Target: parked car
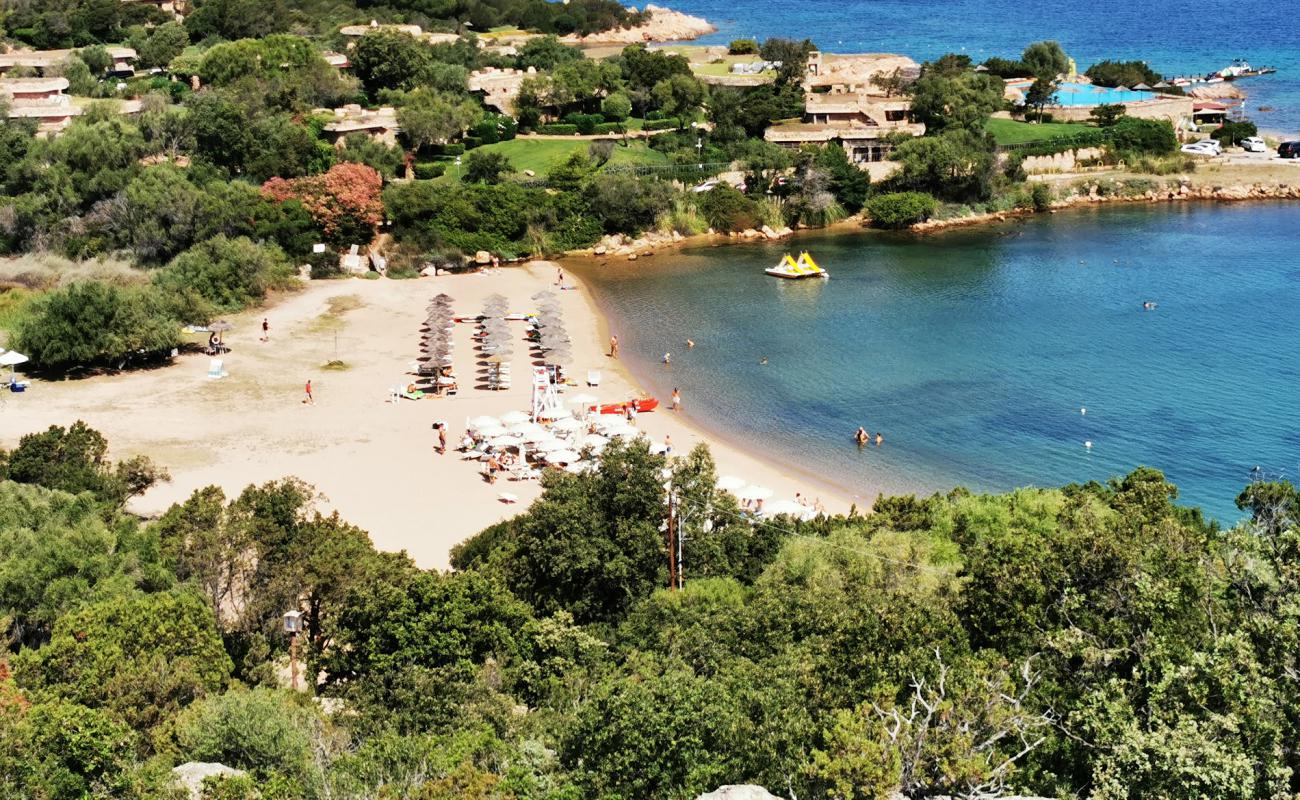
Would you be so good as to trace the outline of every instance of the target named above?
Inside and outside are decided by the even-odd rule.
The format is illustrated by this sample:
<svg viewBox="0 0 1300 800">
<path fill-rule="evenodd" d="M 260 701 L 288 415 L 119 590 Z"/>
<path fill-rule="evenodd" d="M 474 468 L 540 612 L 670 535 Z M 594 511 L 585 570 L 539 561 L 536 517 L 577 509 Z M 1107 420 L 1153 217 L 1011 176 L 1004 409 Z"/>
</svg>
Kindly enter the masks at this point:
<svg viewBox="0 0 1300 800">
<path fill-rule="evenodd" d="M 1278 148 L 1278 155 L 1282 158 L 1300 158 L 1300 141 L 1288 141 L 1280 144 Z"/>
<path fill-rule="evenodd" d="M 1259 137 L 1252 136 L 1241 140 L 1240 145 L 1245 151 L 1255 153 L 1263 153 L 1267 151 L 1267 146 L 1263 139 Z"/>
<path fill-rule="evenodd" d="M 1210 157 L 1221 155 L 1221 147 L 1217 141 L 1211 140 L 1204 140 L 1199 142 L 1191 143 L 1183 145 L 1180 149 L 1182 153 Z"/>
</svg>

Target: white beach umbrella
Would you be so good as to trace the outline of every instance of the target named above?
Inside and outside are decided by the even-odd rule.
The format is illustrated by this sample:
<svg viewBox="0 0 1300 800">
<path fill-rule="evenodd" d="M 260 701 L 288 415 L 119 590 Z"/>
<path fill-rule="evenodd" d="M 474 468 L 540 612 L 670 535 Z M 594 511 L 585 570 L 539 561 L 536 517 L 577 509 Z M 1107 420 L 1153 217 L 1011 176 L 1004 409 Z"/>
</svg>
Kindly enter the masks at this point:
<svg viewBox="0 0 1300 800">
<path fill-rule="evenodd" d="M 755 485 L 749 485 L 734 493 L 738 499 L 752 501 L 765 500 L 771 497 L 775 492 L 771 489 Z"/>
<path fill-rule="evenodd" d="M 508 425 L 514 425 L 530 421 L 529 414 L 519 411 L 511 411 L 502 415 L 500 419 L 503 424 Z"/>
<path fill-rule="evenodd" d="M 491 416 L 483 415 L 468 420 L 468 427 L 477 430 L 484 427 L 491 426 L 500 426 L 500 421 L 496 418 Z"/>
<path fill-rule="evenodd" d="M 566 402 L 573 405 L 587 406 L 598 402 L 599 398 L 595 396 L 585 393 L 580 393 L 571 397 L 567 398 Z"/>
<path fill-rule="evenodd" d="M 565 408 L 554 406 L 546 408 L 539 412 L 539 417 L 544 419 L 555 420 L 567 419 L 572 416 L 572 412 Z"/>
<path fill-rule="evenodd" d="M 572 474 L 584 474 L 596 471 L 597 465 L 591 462 L 578 462 L 564 467 L 564 470 Z"/>
<path fill-rule="evenodd" d="M 568 445 L 564 442 L 557 438 L 542 439 L 532 444 L 535 450 L 546 453 L 551 452 L 555 452 L 568 449 Z"/>
<path fill-rule="evenodd" d="M 516 435 L 504 435 L 489 439 L 488 444 L 495 448 L 516 447 L 523 444 L 523 439 Z"/>
<path fill-rule="evenodd" d="M 499 424 L 494 425 L 489 425 L 481 427 L 475 429 L 480 437 L 487 439 L 508 435 L 507 429 Z"/>
<path fill-rule="evenodd" d="M 588 447 L 595 449 L 602 449 L 607 445 L 609 440 L 605 437 L 598 434 L 588 434 L 579 441 L 580 446 L 585 448 Z"/>
<path fill-rule="evenodd" d="M 526 438 L 535 436 L 539 434 L 550 436 L 545 429 L 533 422 L 524 422 L 509 426 L 508 430 L 512 434 L 519 435 Z"/>
<path fill-rule="evenodd" d="M 556 464 L 570 464 L 579 461 L 581 458 L 580 454 L 571 450 L 561 450 L 559 451 L 551 452 L 545 455 L 545 459 L 547 463 Z"/>
<path fill-rule="evenodd" d="M 783 515 L 789 515 L 803 520 L 813 513 L 811 509 L 792 500 L 780 500 L 766 505 L 763 510 L 763 517 L 768 518 Z"/>
<path fill-rule="evenodd" d="M 567 417 L 556 421 L 552 426 L 553 430 L 566 431 L 573 431 L 581 429 L 585 427 L 585 423 L 571 417 Z"/>
<path fill-rule="evenodd" d="M 733 492 L 738 490 L 747 485 L 747 481 L 737 476 L 728 475 L 720 477 L 717 483 L 717 488 L 724 491 Z"/>
</svg>

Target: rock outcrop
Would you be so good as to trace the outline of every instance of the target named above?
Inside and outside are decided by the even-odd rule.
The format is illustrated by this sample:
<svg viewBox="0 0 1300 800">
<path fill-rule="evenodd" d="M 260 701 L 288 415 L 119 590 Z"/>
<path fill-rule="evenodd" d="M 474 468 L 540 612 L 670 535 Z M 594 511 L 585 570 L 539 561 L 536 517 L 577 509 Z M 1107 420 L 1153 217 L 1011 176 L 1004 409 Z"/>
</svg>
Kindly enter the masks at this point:
<svg viewBox="0 0 1300 800">
<path fill-rule="evenodd" d="M 563 38 L 566 43 L 582 45 L 603 44 L 629 44 L 645 42 L 664 42 L 692 40 L 716 31 L 715 27 L 704 19 L 647 3 L 644 9 L 649 16 L 646 21 L 635 27 L 605 31 L 581 37 L 570 35 Z"/>
<path fill-rule="evenodd" d="M 172 770 L 175 782 L 184 787 L 187 791 L 192 800 L 198 800 L 202 795 L 203 781 L 210 777 L 240 777 L 248 775 L 245 771 L 229 767 L 221 763 L 198 762 L 187 762 L 176 766 Z"/>
<path fill-rule="evenodd" d="M 724 785 L 714 791 L 698 796 L 696 800 L 782 800 L 777 796 L 772 794 L 762 787 L 754 785 Z"/>
</svg>

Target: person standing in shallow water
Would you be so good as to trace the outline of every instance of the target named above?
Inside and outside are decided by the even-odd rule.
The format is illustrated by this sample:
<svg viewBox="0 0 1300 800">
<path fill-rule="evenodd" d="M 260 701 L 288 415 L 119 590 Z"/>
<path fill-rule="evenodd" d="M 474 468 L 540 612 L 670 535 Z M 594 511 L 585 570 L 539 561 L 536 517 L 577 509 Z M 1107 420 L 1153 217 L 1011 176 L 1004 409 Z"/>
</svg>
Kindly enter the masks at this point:
<svg viewBox="0 0 1300 800">
<path fill-rule="evenodd" d="M 865 430 L 865 428 L 860 426 L 854 434 L 854 442 L 860 446 L 864 445 L 869 441 L 869 436 Z"/>
<path fill-rule="evenodd" d="M 671 406 L 673 411 L 680 411 L 681 405 L 681 398 L 680 393 L 677 387 L 674 387 L 672 391 L 671 400 Z"/>
</svg>

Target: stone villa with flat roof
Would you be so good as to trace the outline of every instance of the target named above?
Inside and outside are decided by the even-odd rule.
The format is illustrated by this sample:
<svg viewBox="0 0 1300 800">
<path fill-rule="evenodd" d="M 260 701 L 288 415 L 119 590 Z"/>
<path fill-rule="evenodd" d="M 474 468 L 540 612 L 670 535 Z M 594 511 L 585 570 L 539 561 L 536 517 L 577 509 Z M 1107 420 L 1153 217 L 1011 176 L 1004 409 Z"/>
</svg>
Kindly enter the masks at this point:
<svg viewBox="0 0 1300 800">
<path fill-rule="evenodd" d="M 876 77 L 897 72 L 904 77 L 913 78 L 920 71 L 915 62 L 904 56 L 884 54 L 832 55 L 813 52 L 809 57 L 804 83 L 805 105 L 803 118 L 799 121 L 785 122 L 769 127 L 764 134 L 765 140 L 793 149 L 809 144 L 839 143 L 853 162 L 880 177 L 894 167 L 887 159 L 893 146 L 887 140 L 893 134 L 924 135 L 925 125 L 912 121 L 909 98 L 903 95 L 888 95 L 873 82 Z"/>
</svg>

